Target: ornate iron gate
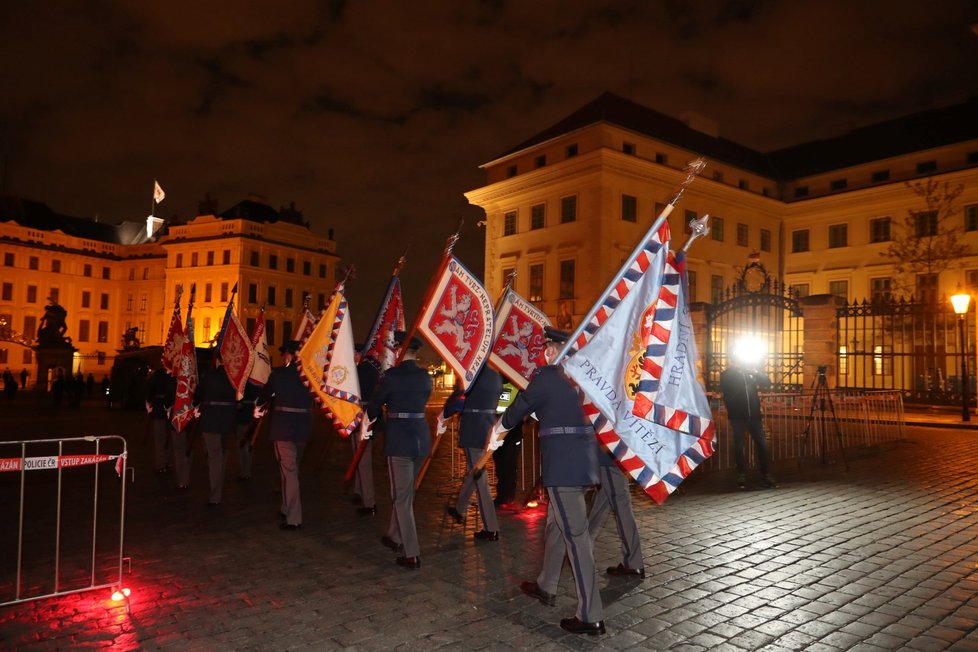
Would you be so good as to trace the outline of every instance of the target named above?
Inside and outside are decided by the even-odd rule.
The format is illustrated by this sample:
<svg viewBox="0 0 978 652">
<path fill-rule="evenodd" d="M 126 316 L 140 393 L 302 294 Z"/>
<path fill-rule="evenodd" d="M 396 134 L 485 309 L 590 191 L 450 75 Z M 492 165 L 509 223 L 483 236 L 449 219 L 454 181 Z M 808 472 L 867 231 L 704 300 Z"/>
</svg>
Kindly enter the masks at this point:
<svg viewBox="0 0 978 652">
<path fill-rule="evenodd" d="M 838 341 L 837 386 L 841 388 L 876 389 L 892 389 L 902 392 L 906 402 L 933 404 L 960 404 L 962 400 L 962 354 L 959 318 L 947 302 L 924 303 L 911 300 L 883 297 L 870 301 L 855 302 L 838 308 Z M 969 370 L 975 371 L 975 329 L 972 308 L 965 317 L 965 348 Z M 971 402 L 974 406 L 975 378 L 972 372 L 969 376 Z"/>
<path fill-rule="evenodd" d="M 704 375 L 708 390 L 715 391 L 718 387 L 720 372 L 728 365 L 728 353 L 738 338 L 746 336 L 758 337 L 766 347 L 764 367 L 776 391 L 798 391 L 802 386 L 803 334 L 803 317 L 797 300 L 783 284 L 770 277 L 763 265 L 755 261 L 745 267 L 737 283 L 727 289 L 722 302 L 707 306 L 706 350 Z"/>
</svg>

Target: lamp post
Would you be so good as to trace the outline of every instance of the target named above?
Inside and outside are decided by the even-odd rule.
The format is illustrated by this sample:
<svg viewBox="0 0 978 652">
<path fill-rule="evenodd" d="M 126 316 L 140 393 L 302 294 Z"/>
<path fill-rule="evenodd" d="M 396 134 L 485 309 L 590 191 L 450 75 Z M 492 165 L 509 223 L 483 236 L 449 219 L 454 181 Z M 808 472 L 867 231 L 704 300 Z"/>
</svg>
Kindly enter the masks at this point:
<svg viewBox="0 0 978 652">
<path fill-rule="evenodd" d="M 962 421 L 970 421 L 970 413 L 969 406 L 970 382 L 967 357 L 966 335 L 965 331 L 966 319 L 971 299 L 970 295 L 962 291 L 959 286 L 958 292 L 950 298 L 954 310 L 958 317 L 962 361 L 961 365 L 962 387 L 961 393 L 962 401 Z"/>
</svg>

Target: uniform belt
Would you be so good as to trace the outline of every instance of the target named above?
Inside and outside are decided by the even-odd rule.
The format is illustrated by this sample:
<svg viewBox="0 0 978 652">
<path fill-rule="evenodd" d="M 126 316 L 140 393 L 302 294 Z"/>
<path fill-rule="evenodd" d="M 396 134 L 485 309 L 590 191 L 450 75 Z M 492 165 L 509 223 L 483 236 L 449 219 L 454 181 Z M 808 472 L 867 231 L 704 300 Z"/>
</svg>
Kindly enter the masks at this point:
<svg viewBox="0 0 978 652">
<path fill-rule="evenodd" d="M 594 432 L 593 426 L 565 426 L 561 427 L 555 427 L 541 428 L 538 433 L 538 436 L 564 435 L 583 434 L 589 434 Z"/>
<path fill-rule="evenodd" d="M 463 409 L 463 413 L 489 414 L 496 414 L 496 408 L 491 408 L 489 409 Z"/>
<path fill-rule="evenodd" d="M 300 408 L 284 406 L 277 406 L 273 408 L 273 411 L 279 412 L 296 413 L 306 413 L 310 411 L 308 408 Z"/>
<path fill-rule="evenodd" d="M 400 412 L 390 412 L 386 415 L 391 419 L 421 419 L 425 417 L 424 411 L 420 413 Z"/>
<path fill-rule="evenodd" d="M 231 406 L 236 405 L 236 402 L 224 401 L 206 401 L 202 404 L 205 406 Z"/>
</svg>

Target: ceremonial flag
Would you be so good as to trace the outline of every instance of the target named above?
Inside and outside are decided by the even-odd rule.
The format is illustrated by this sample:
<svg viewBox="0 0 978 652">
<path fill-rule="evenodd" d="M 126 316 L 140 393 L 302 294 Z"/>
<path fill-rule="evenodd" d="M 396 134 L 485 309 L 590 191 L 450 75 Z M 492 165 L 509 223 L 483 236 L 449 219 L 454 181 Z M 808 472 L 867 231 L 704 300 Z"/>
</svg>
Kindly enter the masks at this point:
<svg viewBox="0 0 978 652">
<path fill-rule="evenodd" d="M 256 359 L 256 355 L 244 327 L 234 312 L 233 307 L 234 297 L 237 290 L 236 283 L 231 294 L 231 299 L 227 307 L 222 327 L 218 339 L 218 347 L 222 360 L 222 366 L 236 390 L 238 400 L 242 399 L 249 374 Z"/>
<path fill-rule="evenodd" d="M 176 367 L 177 359 L 181 353 L 183 348 L 184 334 L 179 303 L 182 292 L 178 290 L 170 323 L 162 354 L 162 365 L 166 372 L 172 376 L 176 376 Z"/>
<path fill-rule="evenodd" d="M 542 356 L 545 345 L 544 327 L 552 325 L 545 314 L 510 288 L 505 293 L 496 312 L 495 325 L 496 338 L 492 346 L 489 360 L 500 372 L 521 389 L 526 389 L 530 379 L 538 366 L 543 363 Z"/>
<path fill-rule="evenodd" d="M 463 391 L 468 389 L 488 356 L 493 335 L 493 303 L 481 282 L 452 255 L 448 255 L 437 279 L 430 299 L 418 321 L 417 330 L 455 371 L 459 377 Z"/>
<path fill-rule="evenodd" d="M 382 374 L 395 365 L 396 360 L 394 332 L 405 330 L 405 323 L 402 296 L 399 280 L 395 270 L 371 330 L 366 339 L 361 355 L 361 359 L 368 361 Z"/>
<path fill-rule="evenodd" d="M 191 289 L 182 348 L 177 359 L 176 372 L 177 387 L 171 420 L 175 429 L 179 432 L 188 426 L 194 416 L 193 400 L 198 380 L 192 312 L 195 298 L 195 283 Z"/>
<path fill-rule="evenodd" d="M 695 347 L 686 304 L 679 289 L 681 276 L 670 262 L 668 222 L 661 218 L 638 252 L 626 264 L 594 319 L 577 340 L 578 351 L 563 361 L 564 369 L 585 395 L 584 407 L 595 428 L 599 441 L 613 454 L 620 465 L 657 504 L 663 502 L 688 473 L 712 453 L 714 429 L 708 401 L 695 375 Z M 669 396 L 674 405 L 645 409 L 650 394 L 639 395 L 643 365 L 651 369 L 656 363 L 645 364 L 649 355 L 656 358 L 658 368 L 668 370 L 667 383 L 675 386 L 655 398 Z"/>
<path fill-rule="evenodd" d="M 255 385 L 262 386 L 266 383 L 271 372 L 271 366 L 265 329 L 264 308 L 262 308 L 254 328 L 251 338 L 252 347 L 255 353 L 255 359 L 249 375 L 248 381 Z"/>
<path fill-rule="evenodd" d="M 359 383 L 355 361 L 355 348 L 348 304 L 343 292 L 343 284 L 339 283 L 332 296 L 330 303 L 320 316 L 317 325 L 301 347 L 296 357 L 299 370 L 307 387 L 327 415 L 340 435 L 346 437 L 356 430 L 362 415 Z"/>
<path fill-rule="evenodd" d="M 165 193 L 160 185 L 158 181 L 154 180 L 154 193 L 153 191 L 154 202 L 158 204 L 162 202 L 165 197 Z"/>
<path fill-rule="evenodd" d="M 299 342 L 303 342 L 313 331 L 316 325 L 316 318 L 309 309 L 307 300 L 304 304 L 302 317 L 294 332 L 292 339 Z"/>
</svg>

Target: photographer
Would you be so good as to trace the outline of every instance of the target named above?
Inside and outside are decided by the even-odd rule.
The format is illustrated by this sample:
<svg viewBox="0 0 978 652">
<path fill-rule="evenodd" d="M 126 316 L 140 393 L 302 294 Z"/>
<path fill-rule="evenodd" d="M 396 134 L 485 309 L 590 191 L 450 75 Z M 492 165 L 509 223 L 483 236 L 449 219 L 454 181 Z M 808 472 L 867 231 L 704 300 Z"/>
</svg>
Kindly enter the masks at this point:
<svg viewBox="0 0 978 652">
<path fill-rule="evenodd" d="M 746 489 L 746 466 L 744 446 L 744 431 L 748 432 L 755 443 L 761 475 L 761 485 L 767 488 L 774 488 L 776 484 L 769 472 L 769 459 L 762 419 L 760 399 L 757 391 L 769 390 L 772 382 L 759 368 L 762 348 L 757 343 L 745 341 L 737 344 L 733 352 L 733 364 L 720 374 L 720 387 L 732 432 L 738 476 L 738 488 Z"/>
</svg>

